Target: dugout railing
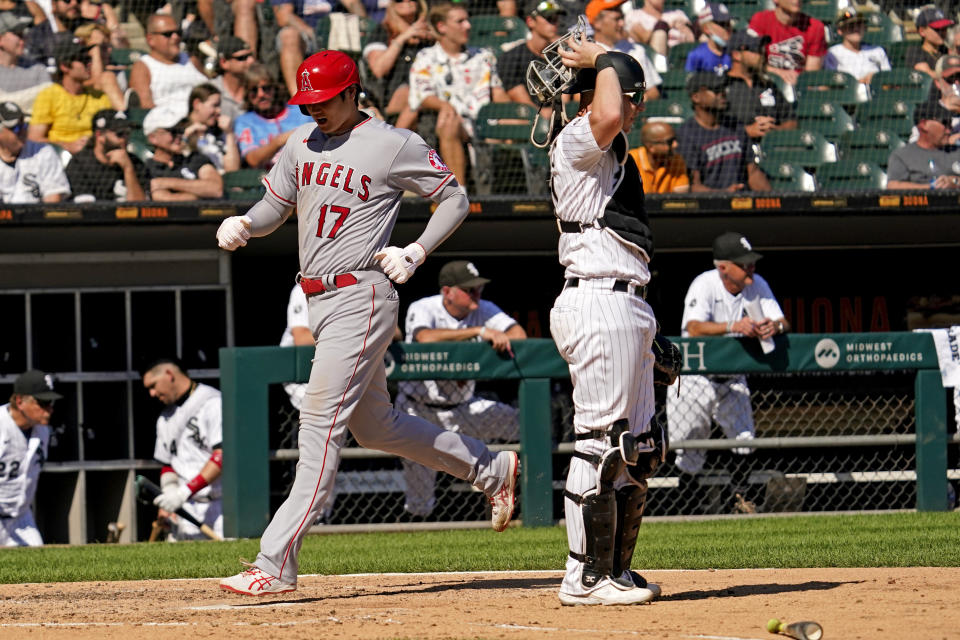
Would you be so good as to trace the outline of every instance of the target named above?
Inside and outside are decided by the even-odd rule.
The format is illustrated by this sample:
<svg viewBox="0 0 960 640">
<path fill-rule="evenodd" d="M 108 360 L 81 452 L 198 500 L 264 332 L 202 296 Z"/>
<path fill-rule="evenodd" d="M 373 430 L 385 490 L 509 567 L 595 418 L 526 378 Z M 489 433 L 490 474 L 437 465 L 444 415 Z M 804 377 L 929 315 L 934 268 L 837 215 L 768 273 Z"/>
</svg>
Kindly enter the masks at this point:
<svg viewBox="0 0 960 640">
<path fill-rule="evenodd" d="M 932 339 L 925 333 L 852 333 L 848 334 L 796 334 L 778 337 L 776 350 L 765 356 L 755 340 L 720 338 L 677 339 L 685 355 L 684 374 L 760 374 L 790 376 L 902 372 L 912 377 L 912 398 L 904 406 L 912 411 L 907 426 L 895 433 L 831 436 L 758 437 L 750 443 L 757 450 L 892 446 L 911 447 L 913 460 L 896 462 L 899 467 L 914 462 L 914 469 L 898 468 L 869 472 L 858 477 L 915 481 L 915 509 L 929 511 L 947 509 L 948 445 L 947 396 L 943 387 Z M 569 443 L 557 442 L 551 414 L 551 391 L 556 380 L 569 380 L 568 371 L 550 339 L 531 339 L 513 343 L 514 358 L 499 357 L 486 343 L 446 343 L 426 345 L 394 344 L 387 357 L 390 380 L 444 379 L 517 380 L 522 471 L 519 516 L 524 526 L 545 526 L 555 523 L 555 493 L 563 478 L 554 463 L 554 456 L 569 452 Z M 244 460 L 242 465 L 225 464 L 223 479 L 225 532 L 230 537 L 259 537 L 270 519 L 269 385 L 308 379 L 313 350 L 309 348 L 249 347 L 220 349 L 225 460 Z M 740 443 L 718 440 L 671 441 L 671 448 L 730 449 Z M 653 478 L 651 488 L 669 486 L 669 479 Z M 806 474 L 820 480 L 832 474 Z M 870 382 L 854 379 L 853 386 Z"/>
</svg>

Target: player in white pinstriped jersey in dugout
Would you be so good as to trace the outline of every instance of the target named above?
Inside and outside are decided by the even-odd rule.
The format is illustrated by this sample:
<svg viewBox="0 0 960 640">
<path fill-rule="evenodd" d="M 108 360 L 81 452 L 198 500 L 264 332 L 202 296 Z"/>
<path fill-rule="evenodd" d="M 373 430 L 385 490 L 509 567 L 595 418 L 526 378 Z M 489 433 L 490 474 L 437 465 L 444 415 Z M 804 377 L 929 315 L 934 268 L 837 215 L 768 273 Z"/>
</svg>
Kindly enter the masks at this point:
<svg viewBox="0 0 960 640">
<path fill-rule="evenodd" d="M 565 284 L 551 311 L 550 329 L 562 357 L 568 363 L 573 384 L 575 445 L 564 492 L 569 554 L 559 596 L 563 605 L 627 605 L 648 602 L 660 594 L 660 588 L 629 569 L 646 500 L 647 480 L 662 462 L 665 444 L 655 416 L 652 345 L 657 331 L 656 318 L 645 299 L 653 242 L 644 208 L 642 182 L 636 165 L 627 152 L 626 135 L 642 107 L 645 85 L 642 67 L 634 58 L 619 52 L 607 52 L 599 45 L 574 35 L 559 50 L 564 66 L 581 68 L 569 93 L 581 93 L 579 114 L 559 132 L 550 149 L 553 202 L 560 232 L 559 258 L 565 269 Z"/>
</svg>

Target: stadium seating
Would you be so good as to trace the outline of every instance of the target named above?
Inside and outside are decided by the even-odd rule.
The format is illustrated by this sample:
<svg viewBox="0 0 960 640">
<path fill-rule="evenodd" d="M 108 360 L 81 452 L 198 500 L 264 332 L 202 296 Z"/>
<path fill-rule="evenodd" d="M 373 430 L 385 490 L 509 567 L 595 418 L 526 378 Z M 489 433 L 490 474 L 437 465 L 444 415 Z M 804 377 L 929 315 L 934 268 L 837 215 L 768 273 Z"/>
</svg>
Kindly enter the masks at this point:
<svg viewBox="0 0 960 640">
<path fill-rule="evenodd" d="M 854 130 L 856 125 L 853 119 L 844 109 L 842 105 L 830 102 L 816 103 L 802 99 L 798 106 L 797 112 L 799 128 L 820 132 L 827 138 L 833 140 L 840 138 L 844 134 Z"/>
<path fill-rule="evenodd" d="M 886 176 L 883 170 L 875 164 L 863 161 L 841 160 L 835 163 L 826 164 L 819 168 L 816 174 L 816 178 L 820 190 L 829 191 L 843 190 L 848 191 L 859 191 L 875 189 L 884 189 L 886 185 Z"/>
<path fill-rule="evenodd" d="M 803 191 L 810 192 L 815 190 L 816 184 L 814 177 L 798 164 L 782 161 L 762 160 L 759 166 L 767 176 L 773 190 L 778 191 Z"/>
<path fill-rule="evenodd" d="M 667 122 L 675 126 L 681 124 L 693 115 L 692 108 L 688 99 L 678 99 L 664 98 L 645 103 L 644 111 L 639 114 L 638 119 L 641 124 L 647 121 L 660 121 Z"/>
<path fill-rule="evenodd" d="M 224 173 L 223 180 L 224 196 L 228 199 L 235 200 L 257 200 L 264 195 L 265 189 L 261 181 L 264 172 L 259 169 L 242 169 Z"/>
<path fill-rule="evenodd" d="M 842 136 L 838 147 L 839 159 L 846 162 L 871 162 L 882 168 L 886 168 L 889 155 L 896 149 L 904 145 L 903 141 L 896 133 L 880 128 L 861 127 Z"/>
<path fill-rule="evenodd" d="M 527 31 L 526 25 L 522 18 L 514 17 L 504 17 L 497 15 L 478 15 L 470 17 L 471 32 L 470 41 L 470 46 L 487 47 L 499 52 L 502 45 L 525 38 Z"/>
<path fill-rule="evenodd" d="M 882 71 L 875 73 L 871 80 L 870 86 L 872 95 L 888 104 L 893 101 L 903 101 L 909 103 L 916 103 L 926 101 L 929 96 L 932 78 L 925 73 L 911 69 L 900 68 L 887 71 Z"/>
<path fill-rule="evenodd" d="M 491 176 L 490 187 L 493 193 L 513 193 L 522 187 L 522 181 L 517 179 L 526 164 L 524 149 L 530 146 L 530 136 L 537 110 L 528 104 L 512 103 L 487 103 L 479 110 L 475 123 L 475 131 L 473 142 L 478 154 L 490 154 L 484 159 L 489 160 Z M 543 131 L 538 134 L 538 139 L 544 139 L 547 134 Z M 541 119 L 540 126 L 546 127 L 548 121 Z"/>
<path fill-rule="evenodd" d="M 670 48 L 668 55 L 668 70 L 681 70 L 685 68 L 685 62 L 690 51 L 700 45 L 697 41 L 692 43 L 681 43 Z"/>
<path fill-rule="evenodd" d="M 827 140 L 821 133 L 806 129 L 775 130 L 766 134 L 761 143 L 761 157 L 769 163 L 787 163 L 815 169 L 823 164 L 837 161 L 837 154 L 835 145 Z"/>
<path fill-rule="evenodd" d="M 767 78 L 775 84 L 788 103 L 795 103 L 797 99 L 795 87 L 776 74 L 767 74 Z"/>
<path fill-rule="evenodd" d="M 800 74 L 797 79 L 796 92 L 798 103 L 802 104 L 806 102 L 828 102 L 841 105 L 852 105 L 860 101 L 858 97 L 858 80 L 851 75 L 840 71 L 818 70 L 820 71 L 808 71 Z"/>
<path fill-rule="evenodd" d="M 672 69 L 661 75 L 662 81 L 660 88 L 661 94 L 665 97 L 674 100 L 681 100 L 687 98 L 687 93 L 685 88 L 687 73 L 681 66 L 679 69 Z"/>
<path fill-rule="evenodd" d="M 885 43 L 881 43 L 887 54 L 888 59 L 892 68 L 900 68 L 905 67 L 906 51 L 912 47 L 919 46 L 919 42 L 903 40 L 903 41 Z"/>
<path fill-rule="evenodd" d="M 902 138 L 908 138 L 914 125 L 913 118 L 914 105 L 903 100 L 890 101 L 886 99 L 878 99 L 858 105 L 855 113 L 858 125 L 863 128 L 880 128 L 885 129 Z"/>
<path fill-rule="evenodd" d="M 864 43 L 880 45 L 884 46 L 890 43 L 899 42 L 903 41 L 903 27 L 893 22 L 889 16 L 881 12 L 872 12 L 866 14 L 867 24 L 867 30 L 864 36 Z"/>
</svg>

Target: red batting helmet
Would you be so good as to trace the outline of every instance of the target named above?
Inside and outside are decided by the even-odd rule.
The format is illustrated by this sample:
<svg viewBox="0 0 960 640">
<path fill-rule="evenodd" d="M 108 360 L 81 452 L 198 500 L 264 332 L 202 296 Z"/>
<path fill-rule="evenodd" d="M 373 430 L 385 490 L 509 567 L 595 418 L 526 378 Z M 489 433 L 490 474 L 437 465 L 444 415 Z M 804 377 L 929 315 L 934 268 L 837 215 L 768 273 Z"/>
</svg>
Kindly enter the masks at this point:
<svg viewBox="0 0 960 640">
<path fill-rule="evenodd" d="M 360 84 L 359 74 L 356 64 L 347 54 L 333 50 L 325 50 L 312 55 L 301 63 L 297 71 L 297 83 L 298 91 L 288 103 L 296 105 L 312 104 L 327 101 L 340 93 L 353 84 Z"/>
</svg>

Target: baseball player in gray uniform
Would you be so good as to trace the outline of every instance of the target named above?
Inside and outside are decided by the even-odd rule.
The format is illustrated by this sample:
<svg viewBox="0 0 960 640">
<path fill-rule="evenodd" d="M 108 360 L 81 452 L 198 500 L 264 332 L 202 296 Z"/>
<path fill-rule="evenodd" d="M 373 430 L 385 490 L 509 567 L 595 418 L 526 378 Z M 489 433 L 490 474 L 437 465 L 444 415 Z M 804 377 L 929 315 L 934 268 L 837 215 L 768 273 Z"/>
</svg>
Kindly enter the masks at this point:
<svg viewBox="0 0 960 640">
<path fill-rule="evenodd" d="M 42 466 L 47 458 L 51 430 L 48 425 L 55 403 L 63 397 L 54 391 L 52 377 L 36 370 L 28 370 L 16 378 L 9 404 L 0 406 L 0 546 L 43 546 L 43 541 L 34 519 L 32 507 Z"/>
<path fill-rule="evenodd" d="M 451 261 L 442 267 L 438 277 L 441 293 L 414 301 L 408 309 L 406 319 L 406 342 L 464 341 L 488 341 L 497 352 L 511 353 L 511 340 L 526 339 L 526 332 L 516 321 L 492 302 L 481 299 L 482 288 L 491 281 L 481 276 L 474 263 L 466 261 Z M 488 441 L 516 442 L 519 438 L 518 410 L 510 405 L 474 395 L 476 384 L 473 380 L 457 380 L 437 381 L 426 380 L 400 382 L 396 404 L 399 410 L 431 421 L 450 431 L 462 433 Z M 436 505 L 434 490 L 436 478 L 434 470 L 404 459 L 405 511 L 417 517 L 428 517 Z"/>
<path fill-rule="evenodd" d="M 645 84 L 641 65 L 623 52 L 606 52 L 603 47 L 576 34 L 558 51 L 565 66 L 580 69 L 570 93 L 581 92 L 580 113 L 558 133 L 550 148 L 553 201 L 560 231 L 559 258 L 565 269 L 565 284 L 550 313 L 550 329 L 559 351 L 569 366 L 573 387 L 575 445 L 564 492 L 569 555 L 559 597 L 563 605 L 624 605 L 644 603 L 659 595 L 661 589 L 629 569 L 646 498 L 647 482 L 663 459 L 662 430 L 655 423 L 652 344 L 658 327 L 652 310 L 645 299 L 653 243 L 643 203 L 642 182 L 637 167 L 627 152 L 626 136 L 642 106 Z"/>
<path fill-rule="evenodd" d="M 354 60 L 339 51 L 326 50 L 308 57 L 297 72 L 298 92 L 291 100 L 315 120 L 292 131 L 279 160 L 264 179 L 267 194 L 244 215 L 226 218 L 217 232 L 219 246 L 230 251 L 246 244 L 251 236 L 264 236 L 277 228 L 297 209 L 300 262 L 300 282 L 308 298 L 308 313 L 316 344 L 316 353 L 301 411 L 298 472 L 290 493 L 262 535 L 260 553 L 249 569 L 221 581 L 221 588 L 248 596 L 296 590 L 299 549 L 309 524 L 315 520 L 331 492 L 347 427 L 361 446 L 393 453 L 466 480 L 492 500 L 492 528 L 501 532 L 512 518 L 519 461 L 514 452 L 491 453 L 483 443 L 394 410 L 389 398 L 383 357 L 397 325 L 399 298 L 391 282 L 405 283 L 427 255 L 458 227 L 468 213 L 467 196 L 435 151 L 426 146 L 418 135 L 371 118 L 358 109 L 359 75 Z M 408 189 L 439 203 L 420 238 L 405 247 L 387 246 L 403 195 Z"/>
<path fill-rule="evenodd" d="M 790 327 L 767 282 L 755 271 L 756 263 L 761 257 L 741 233 L 727 232 L 716 238 L 713 245 L 714 269 L 702 273 L 693 280 L 686 295 L 681 330 L 684 337 L 711 336 L 738 336 L 765 339 L 787 332 Z M 684 375 L 680 377 L 678 395 L 675 388 L 667 393 L 667 420 L 671 441 L 709 438 L 711 421 L 716 421 L 728 439 L 749 440 L 755 436 L 749 388 L 743 375 L 705 376 Z M 706 459 L 706 451 L 698 449 L 677 449 L 675 465 L 688 475 L 701 472 Z M 733 450 L 735 454 L 746 455 L 753 451 L 748 447 L 739 447 Z M 751 314 L 751 308 L 760 310 Z"/>
<path fill-rule="evenodd" d="M 169 541 L 207 538 L 197 526 L 173 513 L 181 507 L 223 537 L 221 476 L 222 469 L 222 416 L 220 391 L 208 385 L 194 381 L 188 376 L 180 363 L 169 357 L 153 362 L 143 373 L 143 385 L 150 395 L 166 405 L 157 420 L 154 458 L 163 465 L 160 480 L 161 494 L 154 499 L 154 504 L 159 508 L 161 517 L 170 520 L 174 525 L 168 536 Z"/>
</svg>

